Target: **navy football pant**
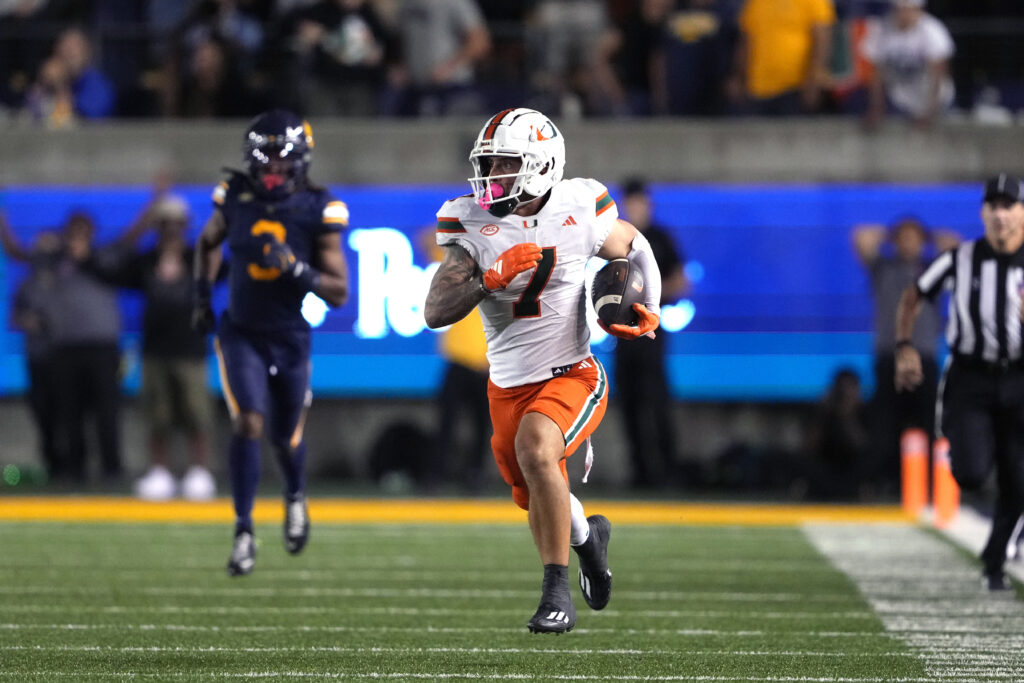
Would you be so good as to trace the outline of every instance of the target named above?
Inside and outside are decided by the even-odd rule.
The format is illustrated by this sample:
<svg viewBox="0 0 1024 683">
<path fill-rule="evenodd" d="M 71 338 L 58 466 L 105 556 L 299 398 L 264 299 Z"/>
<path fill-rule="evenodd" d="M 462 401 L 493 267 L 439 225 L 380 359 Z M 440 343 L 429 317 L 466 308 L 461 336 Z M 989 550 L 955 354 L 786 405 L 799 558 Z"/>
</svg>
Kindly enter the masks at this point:
<svg viewBox="0 0 1024 683">
<path fill-rule="evenodd" d="M 310 333 L 304 330 L 257 332 L 237 328 L 225 316 L 216 339 L 223 392 L 233 419 L 245 413 L 256 413 L 263 417 L 266 433 L 274 447 L 285 481 L 285 493 L 290 499 L 302 494 L 305 488 L 305 445 L 302 439 L 305 412 L 311 402 L 310 379 Z M 236 531 L 252 531 L 251 512 L 259 480 L 260 466 L 260 444 L 258 439 L 246 437 L 236 429 L 229 450 L 229 471 L 236 512 Z"/>
</svg>

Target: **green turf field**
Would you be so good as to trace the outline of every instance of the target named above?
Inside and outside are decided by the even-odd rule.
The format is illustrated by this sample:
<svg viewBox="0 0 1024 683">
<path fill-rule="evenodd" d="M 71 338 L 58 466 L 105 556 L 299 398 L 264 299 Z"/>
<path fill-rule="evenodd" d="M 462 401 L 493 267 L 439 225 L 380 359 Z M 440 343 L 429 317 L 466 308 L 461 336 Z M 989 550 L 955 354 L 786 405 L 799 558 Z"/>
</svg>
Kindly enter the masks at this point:
<svg viewBox="0 0 1024 683">
<path fill-rule="evenodd" d="M 317 525 L 304 555 L 286 556 L 277 526 L 259 525 L 260 546 L 254 575 L 231 579 L 223 569 L 231 544 L 229 525 L 20 523 L 0 522 L 0 679 L 21 681 L 98 680 L 467 680 L 864 681 L 929 680 L 920 658 L 883 630 L 882 623 L 849 580 L 818 554 L 798 527 L 616 526 L 609 553 L 616 586 L 608 609 L 590 613 L 573 584 L 579 616 L 574 632 L 561 636 L 531 635 L 524 628 L 539 596 L 540 572 L 527 528 L 516 525 Z"/>
</svg>

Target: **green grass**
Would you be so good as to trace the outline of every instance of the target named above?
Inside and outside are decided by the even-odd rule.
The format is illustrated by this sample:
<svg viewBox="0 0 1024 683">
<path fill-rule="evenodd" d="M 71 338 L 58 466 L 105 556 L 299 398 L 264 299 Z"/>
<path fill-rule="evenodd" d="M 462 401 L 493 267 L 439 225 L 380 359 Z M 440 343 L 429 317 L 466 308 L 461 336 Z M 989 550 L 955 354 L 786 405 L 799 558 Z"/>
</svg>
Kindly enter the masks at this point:
<svg viewBox="0 0 1024 683">
<path fill-rule="evenodd" d="M 538 602 L 541 574 L 528 530 L 517 526 L 315 526 L 307 552 L 295 558 L 284 553 L 278 526 L 257 528 L 261 543 L 253 576 L 231 579 L 223 571 L 231 541 L 229 528 L 204 525 L 3 523 L 0 532 L 0 681 L 310 679 L 366 680 L 643 680 L 888 680 L 924 678 L 921 661 L 888 635 L 851 583 L 817 554 L 797 528 L 615 527 L 610 553 L 616 588 L 607 610 L 589 612 L 575 584 L 575 560 L 570 569 L 579 617 L 574 632 L 558 637 L 528 634 L 524 625 Z"/>
</svg>

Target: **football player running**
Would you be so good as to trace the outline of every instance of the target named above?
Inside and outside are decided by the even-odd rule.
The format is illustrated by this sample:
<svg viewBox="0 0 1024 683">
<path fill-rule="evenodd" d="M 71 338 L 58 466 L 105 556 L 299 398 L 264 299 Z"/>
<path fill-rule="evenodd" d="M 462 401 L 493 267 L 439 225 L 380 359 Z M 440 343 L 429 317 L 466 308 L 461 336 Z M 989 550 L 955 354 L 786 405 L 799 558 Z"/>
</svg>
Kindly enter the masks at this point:
<svg viewBox="0 0 1024 683">
<path fill-rule="evenodd" d="M 266 431 L 284 477 L 284 545 L 290 554 L 300 553 L 309 538 L 309 520 L 305 497 L 305 446 L 302 429 L 310 402 L 310 327 L 301 314 L 303 298 L 311 291 L 335 308 L 345 303 L 348 291 L 347 266 L 340 245 L 340 230 L 348 224 L 347 206 L 307 178 L 314 142 L 310 124 L 289 111 L 272 110 L 255 118 L 246 132 L 243 148 L 245 172 L 231 170 L 213 192 L 213 212 L 198 238 L 194 271 L 197 298 L 192 322 L 200 329 L 211 330 L 214 324 L 210 290 L 222 258 L 221 244 L 226 241 L 230 255 L 229 303 L 219 322 L 215 343 L 224 395 L 233 422 L 228 467 L 236 517 L 234 546 L 226 569 L 232 577 L 251 573 L 255 559 L 252 510 L 260 473 L 260 441 Z"/>
<path fill-rule="evenodd" d="M 426 323 L 433 329 L 456 322 L 479 304 L 484 322 L 490 366 L 488 393 L 493 430 L 492 450 L 504 480 L 512 487 L 513 501 L 528 512 L 529 525 L 544 568 L 540 604 L 526 626 L 532 632 L 566 633 L 575 626 L 576 614 L 570 594 L 568 571 L 570 546 L 579 557 L 579 580 L 585 601 L 594 610 L 605 608 L 613 585 L 606 554 L 612 525 L 603 515 L 586 516 L 579 500 L 570 493 L 565 459 L 586 442 L 587 470 L 593 457 L 589 439 L 605 413 L 608 393 L 607 377 L 599 361 L 591 355 L 586 317 L 585 266 L 590 257 L 627 258 L 642 270 L 646 284 L 645 304 L 636 304 L 638 326 L 611 325 L 608 332 L 626 340 L 653 333 L 659 322 L 660 275 L 648 242 L 631 224 L 621 220 L 605 186 L 593 179 L 562 179 L 565 159 L 564 139 L 552 121 L 537 111 L 515 107 L 492 116 L 480 131 L 470 155 L 473 194 L 446 202 L 437 213 L 437 241 L 445 253 L 425 301 Z"/>
</svg>

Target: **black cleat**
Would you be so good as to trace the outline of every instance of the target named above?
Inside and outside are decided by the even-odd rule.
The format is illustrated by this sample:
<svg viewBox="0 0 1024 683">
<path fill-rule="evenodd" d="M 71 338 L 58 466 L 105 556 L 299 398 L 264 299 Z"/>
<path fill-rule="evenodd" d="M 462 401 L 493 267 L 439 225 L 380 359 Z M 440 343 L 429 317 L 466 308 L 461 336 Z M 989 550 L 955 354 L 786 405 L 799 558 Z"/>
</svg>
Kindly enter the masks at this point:
<svg viewBox="0 0 1024 683">
<path fill-rule="evenodd" d="M 531 633 L 550 633 L 559 634 L 571 631 L 575 627 L 576 615 L 575 609 L 570 600 L 566 606 L 560 606 L 547 599 L 543 599 L 536 612 L 526 625 Z"/>
<path fill-rule="evenodd" d="M 611 529 L 611 522 L 602 515 L 593 515 L 588 518 L 590 535 L 585 543 L 575 548 L 579 558 L 579 581 L 585 601 L 592 610 L 601 610 L 609 603 L 612 586 L 612 574 L 607 563 L 607 550 Z"/>
<path fill-rule="evenodd" d="M 526 625 L 531 633 L 553 633 L 558 634 L 570 631 L 575 626 L 576 611 L 571 598 L 568 576 L 568 569 L 567 565 L 545 564 L 540 605 Z"/>
<path fill-rule="evenodd" d="M 1013 586 L 1002 571 L 997 571 L 993 572 L 986 572 L 982 574 L 981 582 L 982 588 L 992 592 L 999 592 L 1012 590 Z"/>
<path fill-rule="evenodd" d="M 232 552 L 227 565 L 227 571 L 230 576 L 241 576 L 250 574 L 254 568 L 256 551 L 253 535 L 249 532 L 242 532 L 236 535 Z"/>
<path fill-rule="evenodd" d="M 305 498 L 300 495 L 294 499 L 285 501 L 285 517 L 283 529 L 285 549 L 291 554 L 297 554 L 301 552 L 308 541 L 310 525 Z"/>
</svg>

